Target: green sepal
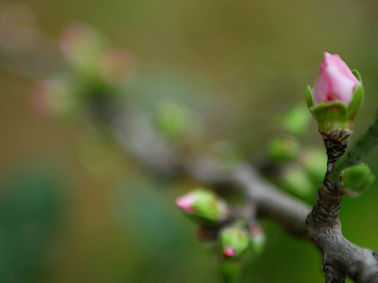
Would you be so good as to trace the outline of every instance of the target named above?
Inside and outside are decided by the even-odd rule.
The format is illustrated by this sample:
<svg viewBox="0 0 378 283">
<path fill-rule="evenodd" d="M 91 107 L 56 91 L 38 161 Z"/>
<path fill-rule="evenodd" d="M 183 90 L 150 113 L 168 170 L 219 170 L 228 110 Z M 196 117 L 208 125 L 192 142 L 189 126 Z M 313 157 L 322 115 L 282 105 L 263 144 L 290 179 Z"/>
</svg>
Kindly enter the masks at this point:
<svg viewBox="0 0 378 283">
<path fill-rule="evenodd" d="M 352 72 L 355 77 L 361 82 L 362 82 L 362 78 L 358 70 L 357 69 L 353 69 Z"/>
<path fill-rule="evenodd" d="M 332 102 L 324 103 L 322 102 L 315 106 L 310 109 L 311 112 L 318 123 L 319 130 L 326 133 L 331 131 L 335 129 L 351 129 L 353 124 L 352 120 L 348 119 L 348 115 L 347 106 L 343 102 L 339 101 L 334 101 Z"/>
<path fill-rule="evenodd" d="M 353 197 L 361 195 L 364 192 L 371 186 L 375 179 L 375 177 L 372 173 L 368 165 L 364 164 L 360 164 L 348 168 L 343 171 L 341 175 L 342 185 L 344 186 L 345 190 L 348 195 Z"/>
<path fill-rule="evenodd" d="M 247 250 L 248 250 L 250 243 L 250 238 L 247 230 L 244 228 L 238 225 L 232 225 L 234 226 L 229 226 L 223 229 L 220 234 L 220 241 L 222 254 L 224 255 L 224 252 L 227 247 L 231 247 L 234 251 L 234 255 L 229 258 L 236 259 L 237 259 L 244 255 Z"/>
<path fill-rule="evenodd" d="M 312 90 L 310 86 L 307 86 L 306 91 L 306 99 L 307 107 L 311 110 L 312 107 L 314 107 L 314 104 L 312 96 Z"/>
<path fill-rule="evenodd" d="M 357 70 L 353 70 L 353 73 L 360 82 L 356 87 L 354 91 L 352 99 L 348 106 L 347 111 L 347 115 L 348 119 L 353 121 L 360 110 L 362 106 L 364 98 L 364 89 L 363 84 L 361 80 L 361 77 Z"/>
</svg>

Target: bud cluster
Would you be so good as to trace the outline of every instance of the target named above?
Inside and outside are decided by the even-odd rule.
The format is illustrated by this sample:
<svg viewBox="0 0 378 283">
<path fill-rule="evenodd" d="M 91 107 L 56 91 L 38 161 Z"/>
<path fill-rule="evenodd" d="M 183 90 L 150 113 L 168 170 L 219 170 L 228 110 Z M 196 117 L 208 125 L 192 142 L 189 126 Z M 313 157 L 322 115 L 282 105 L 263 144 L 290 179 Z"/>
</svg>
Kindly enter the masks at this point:
<svg viewBox="0 0 378 283">
<path fill-rule="evenodd" d="M 320 149 L 308 147 L 303 148 L 301 145 L 301 139 L 309 127 L 310 119 L 311 116 L 305 106 L 297 105 L 280 114 L 274 121 L 277 134 L 267 143 L 267 160 L 264 172 L 277 186 L 306 201 L 311 202 L 314 200 L 315 192 L 321 184 L 326 171 L 326 156 Z"/>
<path fill-rule="evenodd" d="M 218 239 L 220 247 L 224 260 L 238 260 L 248 253 L 257 255 L 261 253 L 264 247 L 265 239 L 262 228 L 255 223 L 251 224 L 241 215 L 235 217 L 228 206 L 225 200 L 217 196 L 214 192 L 200 188 L 180 197 L 176 201 L 177 207 L 189 218 L 199 225 L 200 236 L 205 239 Z"/>
<path fill-rule="evenodd" d="M 135 61 L 130 54 L 120 49 L 114 48 L 109 46 L 103 36 L 87 25 L 79 24 L 70 27 L 65 30 L 60 41 L 60 46 L 66 68 L 66 72 L 58 74 L 51 78 L 40 83 L 32 93 L 32 102 L 34 107 L 39 114 L 48 115 L 60 115 L 74 112 L 78 110 L 90 100 L 101 99 L 110 95 L 116 95 L 120 92 L 118 90 L 122 83 L 130 78 L 133 73 L 135 66 Z"/>
</svg>

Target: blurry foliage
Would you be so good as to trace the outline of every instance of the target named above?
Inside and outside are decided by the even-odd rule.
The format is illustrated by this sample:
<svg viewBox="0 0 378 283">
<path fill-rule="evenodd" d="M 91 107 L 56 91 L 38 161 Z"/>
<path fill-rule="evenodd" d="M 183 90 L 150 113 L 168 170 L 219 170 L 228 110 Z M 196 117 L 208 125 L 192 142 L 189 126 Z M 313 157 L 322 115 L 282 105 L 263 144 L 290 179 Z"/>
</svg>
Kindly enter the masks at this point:
<svg viewBox="0 0 378 283">
<path fill-rule="evenodd" d="M 15 171 L 2 182 L 0 200 L 0 282 L 40 282 L 41 279 L 47 276 L 53 262 L 51 251 L 56 243 L 57 237 L 61 231 L 62 222 L 64 213 L 64 194 L 63 192 L 64 186 L 60 180 L 51 169 L 43 168 L 37 168 L 33 165 Z"/>
<path fill-rule="evenodd" d="M 173 205 L 173 192 L 167 188 L 167 183 L 145 177 L 143 180 L 137 179 L 128 180 L 118 193 L 114 196 L 116 200 L 112 202 L 115 217 L 120 225 L 128 243 L 126 251 L 128 255 L 124 263 L 128 270 L 126 277 L 129 282 L 187 282 L 217 282 L 217 276 L 211 250 L 206 251 L 206 247 L 201 247 L 195 236 L 194 228 L 187 227 L 186 222 L 182 220 L 182 215 Z M 194 269 L 198 272 L 188 272 Z M 186 276 L 182 277 L 183 272 Z"/>
</svg>

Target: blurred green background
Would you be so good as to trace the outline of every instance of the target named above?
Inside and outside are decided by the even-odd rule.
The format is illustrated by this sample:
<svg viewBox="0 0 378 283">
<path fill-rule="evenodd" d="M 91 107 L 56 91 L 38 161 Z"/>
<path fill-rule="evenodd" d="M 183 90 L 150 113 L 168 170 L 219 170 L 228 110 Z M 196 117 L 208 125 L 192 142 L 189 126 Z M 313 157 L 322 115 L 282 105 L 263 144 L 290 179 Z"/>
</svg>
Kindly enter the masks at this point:
<svg viewBox="0 0 378 283">
<path fill-rule="evenodd" d="M 0 118 L 1 124 L 0 149 L 0 282 L 192 282 L 219 282 L 216 263 L 210 249 L 196 240 L 194 225 L 184 218 L 174 206 L 174 199 L 194 185 L 193 181 L 177 180 L 172 183 L 149 175 L 145 168 L 138 167 L 132 158 L 125 156 L 112 142 L 92 138 L 78 118 L 52 119 L 37 115 L 30 105 L 30 93 L 37 80 L 45 79 L 61 67 L 57 40 L 67 25 L 77 22 L 86 22 L 105 35 L 112 44 L 130 52 L 137 59 L 139 76 L 144 77 L 149 100 L 154 101 L 154 92 L 169 90 L 174 94 L 204 105 L 209 139 L 231 139 L 239 143 L 248 155 L 258 154 L 270 134 L 267 121 L 293 103 L 304 102 L 305 85 L 314 83 L 324 51 L 340 54 L 351 68 L 358 68 L 364 81 L 366 96 L 365 105 L 356 122 L 357 135 L 366 127 L 377 108 L 378 70 L 378 1 L 355 1 L 341 0 L 333 1 L 265 0 L 231 1 L 224 0 L 158 1 L 39 0 L 17 1 L 0 1 Z M 323 281 L 320 254 L 313 245 L 288 235 L 274 223 L 264 221 L 267 237 L 267 247 L 263 255 L 248 266 L 244 278 L 244 282 L 319 282 Z M 341 213 L 344 233 L 353 242 L 377 251 L 378 189 L 376 185 L 358 199 L 345 199 Z M 374 172 L 378 173 L 378 151 L 374 149 L 366 160 Z M 305 142 L 320 145 L 321 141 L 314 124 Z M 160 90 L 150 83 L 158 78 Z M 14 22 L 22 22 L 15 29 Z"/>
</svg>

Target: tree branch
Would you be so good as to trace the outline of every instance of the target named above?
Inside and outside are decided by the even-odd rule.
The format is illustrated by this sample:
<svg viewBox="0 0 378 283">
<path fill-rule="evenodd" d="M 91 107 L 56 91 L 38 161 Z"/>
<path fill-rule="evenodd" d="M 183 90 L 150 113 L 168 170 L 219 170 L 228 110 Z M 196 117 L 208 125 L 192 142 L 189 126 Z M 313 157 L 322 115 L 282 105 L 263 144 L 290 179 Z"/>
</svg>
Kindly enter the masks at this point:
<svg viewBox="0 0 378 283">
<path fill-rule="evenodd" d="M 335 167 L 333 171 L 329 177 L 332 181 L 336 181 L 341 172 L 349 166 L 358 164 L 367 154 L 378 142 L 378 110 L 376 113 L 375 119 L 367 130 L 357 141 L 349 150 L 347 150 L 346 154 L 341 157 L 339 161 L 336 162 Z"/>
<path fill-rule="evenodd" d="M 243 163 L 230 169 L 225 168 L 215 160 L 208 156 L 184 160 L 180 159 L 180 155 L 175 148 L 160 137 L 146 119 L 129 115 L 124 112 L 110 111 L 111 115 L 108 124 L 124 150 L 130 154 L 143 165 L 168 176 L 173 176 L 183 173 L 187 174 L 200 181 L 212 186 L 216 186 L 220 184 L 227 184 L 231 187 L 238 188 L 251 200 L 256 207 L 257 214 L 270 219 L 280 224 L 288 231 L 302 238 L 311 240 L 323 253 L 324 263 L 323 268 L 326 274 L 326 282 L 344 282 L 346 274 L 357 282 L 378 282 L 378 263 L 376 254 L 370 250 L 359 247 L 350 242 L 342 235 L 340 223 L 337 216 L 342 197 L 341 191 L 336 183 L 332 183 L 327 174 L 323 187 L 319 192 L 319 199 L 312 212 L 307 204 L 277 189 L 261 177 L 252 165 Z M 352 148 L 350 158 L 354 160 L 361 152 Z M 329 164 L 329 173 L 333 170 L 337 159 L 333 159 L 333 164 Z M 376 127 L 369 131 L 376 138 Z M 350 164 L 349 161 L 342 160 L 343 164 Z M 366 150 L 370 149 L 373 145 L 369 145 Z M 367 139 L 364 134 L 362 141 Z"/>
<path fill-rule="evenodd" d="M 338 215 L 344 193 L 339 177 L 343 169 L 361 160 L 364 155 L 376 144 L 378 134 L 377 119 L 373 124 L 349 151 L 345 156 L 344 153 L 348 143 L 348 139 L 351 133 L 347 130 L 335 130 L 326 134 L 322 133 L 323 138 L 327 151 L 328 161 L 327 172 L 322 186 L 318 192 L 318 198 L 311 212 L 308 216 L 306 222 L 309 235 L 314 243 L 319 247 L 323 254 L 323 267 L 326 277 L 326 282 L 345 282 L 346 275 L 358 282 L 378 282 L 378 262 L 375 253 L 370 250 L 361 248 L 348 241 L 342 234 L 341 225 Z"/>
</svg>

